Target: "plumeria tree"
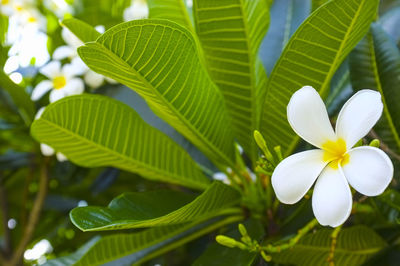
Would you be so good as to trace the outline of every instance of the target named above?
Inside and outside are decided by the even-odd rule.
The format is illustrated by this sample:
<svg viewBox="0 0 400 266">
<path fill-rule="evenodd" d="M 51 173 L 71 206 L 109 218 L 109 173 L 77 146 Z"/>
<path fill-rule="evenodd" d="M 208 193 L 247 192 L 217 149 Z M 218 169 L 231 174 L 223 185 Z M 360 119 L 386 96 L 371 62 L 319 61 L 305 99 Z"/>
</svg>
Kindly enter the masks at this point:
<svg viewBox="0 0 400 266">
<path fill-rule="evenodd" d="M 5 265 L 285 265 L 397 265 L 400 248 L 400 196 L 399 192 L 400 130 L 400 32 L 400 6 L 398 2 L 387 0 L 195 0 L 191 1 L 177 0 L 81 0 L 2 0 L 0 7 L 0 61 L 3 67 L 0 73 L 0 214 L 1 219 L 0 264 Z"/>
</svg>

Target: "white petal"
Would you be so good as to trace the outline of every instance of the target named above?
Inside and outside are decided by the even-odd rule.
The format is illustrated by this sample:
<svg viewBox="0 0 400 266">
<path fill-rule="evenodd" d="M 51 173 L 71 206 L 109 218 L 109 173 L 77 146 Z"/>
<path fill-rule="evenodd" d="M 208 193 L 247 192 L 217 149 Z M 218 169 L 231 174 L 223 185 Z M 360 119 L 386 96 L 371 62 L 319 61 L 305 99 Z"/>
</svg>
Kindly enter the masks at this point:
<svg viewBox="0 0 400 266">
<path fill-rule="evenodd" d="M 88 71 L 89 69 L 86 65 L 82 60 L 81 58 L 77 56 L 78 57 L 74 57 L 68 67 L 68 68 L 72 68 L 72 72 L 71 70 L 66 70 L 68 71 L 73 75 L 77 76 L 82 75 Z"/>
<path fill-rule="evenodd" d="M 67 80 L 72 78 L 76 76 L 81 74 L 83 69 L 77 64 L 65 64 L 62 68 L 61 73 L 62 71 L 62 75 L 66 77 Z"/>
<path fill-rule="evenodd" d="M 328 225 L 332 227 L 336 227 L 344 223 L 350 215 L 352 207 L 352 195 L 348 184 L 341 170 L 327 166 L 322 172 L 315 185 L 312 200 L 312 206 L 315 217 L 321 225 Z"/>
<path fill-rule="evenodd" d="M 85 83 L 86 83 L 92 88 L 97 88 L 101 86 L 103 84 L 104 80 L 104 76 L 95 72 L 91 70 L 89 70 L 84 76 Z"/>
<path fill-rule="evenodd" d="M 83 45 L 83 42 L 72 33 L 68 28 L 64 27 L 63 26 L 61 34 L 64 41 L 70 46 L 74 48 L 78 48 L 79 46 Z"/>
<path fill-rule="evenodd" d="M 316 90 L 309 86 L 304 86 L 293 94 L 287 107 L 287 112 L 288 120 L 291 126 L 296 133 L 305 140 L 315 146 L 321 148 L 323 144 L 329 140 L 335 140 L 336 136 L 334 132 L 328 116 L 326 108 L 321 98 Z"/>
<path fill-rule="evenodd" d="M 58 100 L 67 96 L 65 93 L 66 92 L 62 89 L 58 89 L 56 90 L 52 90 L 49 96 L 49 100 L 51 104 L 52 103 Z"/>
<path fill-rule="evenodd" d="M 342 166 L 343 172 L 351 186 L 359 192 L 368 196 L 375 196 L 381 194 L 391 182 L 393 175 L 393 164 L 387 155 L 381 150 L 377 148 L 368 146 L 363 146 L 352 149 L 348 152 L 349 156 L 349 162 Z"/>
<path fill-rule="evenodd" d="M 119 83 L 115 80 L 105 76 L 105 79 L 108 83 L 112 84 L 116 84 Z"/>
<path fill-rule="evenodd" d="M 50 156 L 54 155 L 54 149 L 49 146 L 45 144 L 41 143 L 40 146 L 41 151 L 44 156 Z"/>
<path fill-rule="evenodd" d="M 39 119 L 43 113 L 45 109 L 45 107 L 41 107 L 38 111 L 35 116 L 35 119 Z"/>
<path fill-rule="evenodd" d="M 358 92 L 347 101 L 341 110 L 338 117 L 336 125 L 336 133 L 338 137 L 343 138 L 346 142 L 348 149 L 355 145 L 358 141 L 368 133 L 378 120 L 382 114 L 383 106 L 380 93 L 375 91 L 366 89 Z"/>
<path fill-rule="evenodd" d="M 38 71 L 49 78 L 53 78 L 61 74 L 61 63 L 58 61 L 51 61 L 51 62 L 44 66 Z"/>
<path fill-rule="evenodd" d="M 67 96 L 69 96 L 78 94 L 82 94 L 84 91 L 84 84 L 81 78 L 74 78 L 70 80 L 69 80 L 63 89 L 62 89 L 66 95 Z"/>
<path fill-rule="evenodd" d="M 97 25 L 96 27 L 95 25 L 95 30 L 102 34 L 103 33 L 105 32 L 105 28 L 104 25 Z"/>
<path fill-rule="evenodd" d="M 282 202 L 288 204 L 294 204 L 302 198 L 310 188 L 327 163 L 323 161 L 323 150 L 308 150 L 310 151 L 301 152 L 290 156 L 284 159 L 275 169 L 271 178 L 272 185 L 278 199 Z"/>
<path fill-rule="evenodd" d="M 38 100 L 51 89 L 52 89 L 53 85 L 54 84 L 50 81 L 48 80 L 44 80 L 37 84 L 37 85 L 33 90 L 31 95 L 31 99 L 34 101 Z"/>
<path fill-rule="evenodd" d="M 53 59 L 57 60 L 61 60 L 67 58 L 73 57 L 77 55 L 77 51 L 69 46 L 63 45 L 65 46 L 61 46 L 56 49 L 53 54 Z"/>
<path fill-rule="evenodd" d="M 56 155 L 58 161 L 61 162 L 67 161 L 68 159 L 65 155 L 59 152 L 57 152 Z"/>
</svg>

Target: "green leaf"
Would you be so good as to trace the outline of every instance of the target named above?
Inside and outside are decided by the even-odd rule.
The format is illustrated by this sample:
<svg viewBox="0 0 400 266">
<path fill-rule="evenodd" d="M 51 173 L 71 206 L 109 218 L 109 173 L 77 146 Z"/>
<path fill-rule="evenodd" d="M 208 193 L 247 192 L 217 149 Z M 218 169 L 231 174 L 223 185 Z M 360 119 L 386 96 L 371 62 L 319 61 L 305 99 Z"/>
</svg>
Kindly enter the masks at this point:
<svg viewBox="0 0 400 266">
<path fill-rule="evenodd" d="M 351 74 L 351 81 L 355 90 L 360 90 L 366 88 L 377 90 L 381 94 L 384 107 L 383 114 L 375 129 L 384 142 L 396 151 L 400 151 L 400 108 L 399 104 L 400 94 L 399 86 L 400 74 L 400 53 L 395 44 L 390 38 L 382 29 L 379 24 L 372 24 L 370 33 L 360 42 L 351 54 L 350 60 Z"/>
<path fill-rule="evenodd" d="M 372 230 L 364 226 L 354 226 L 354 227 L 342 229 L 338 234 L 333 260 L 336 265 L 360 265 L 387 245 L 383 239 Z M 306 266 L 323 265 L 327 264 L 327 260 L 331 250 L 332 242 L 331 235 L 333 231 L 332 229 L 322 229 L 313 234 L 308 234 L 303 238 L 292 248 L 272 255 L 273 261 L 278 263 L 293 264 L 300 266 L 302 265 Z"/>
<path fill-rule="evenodd" d="M 386 204 L 400 212 L 400 193 L 397 191 L 393 189 L 386 190 L 383 194 L 378 196 L 377 199 L 382 202 Z"/>
<path fill-rule="evenodd" d="M 323 97 L 327 95 L 332 77 L 343 60 L 368 30 L 371 21 L 375 18 L 379 1 L 375 0 L 333 0 L 320 7 L 305 20 L 290 40 L 270 76 L 268 83 L 261 124 L 261 131 L 268 143 L 272 146 L 280 145 L 286 155 L 292 152 L 300 138 L 292 130 L 287 120 L 286 113 L 286 108 L 292 94 L 303 86 L 308 85 L 313 86 Z"/>
<path fill-rule="evenodd" d="M 312 11 L 316 10 L 318 8 L 322 5 L 326 3 L 327 2 L 329 1 L 327 0 L 312 0 Z"/>
<path fill-rule="evenodd" d="M 255 162 L 258 150 L 253 137 L 253 131 L 259 127 L 259 119 L 262 95 L 267 81 L 267 77 L 261 61 L 258 56 L 258 50 L 269 25 L 269 5 L 267 0 L 227 0 L 223 1 L 207 0 L 194 1 L 193 10 L 196 30 L 203 49 L 211 77 L 221 90 L 224 96 L 227 108 L 232 119 L 233 130 L 237 139 L 251 159 Z"/>
<path fill-rule="evenodd" d="M 140 174 L 146 178 L 179 184 L 194 188 L 206 188 L 209 182 L 186 151 L 161 132 L 145 123 L 133 109 L 118 101 L 104 96 L 88 94 L 68 97 L 58 101 L 48 106 L 41 117 L 32 124 L 31 133 L 39 142 L 47 144 L 66 155 L 68 159 L 77 164 L 86 167 L 112 166 Z"/>
<path fill-rule="evenodd" d="M 67 28 L 78 38 L 83 42 L 87 42 L 94 41 L 100 36 L 100 33 L 95 30 L 92 26 L 78 19 L 72 18 L 68 19 L 66 19 L 62 21 L 61 25 L 66 27 Z"/>
<path fill-rule="evenodd" d="M 194 32 L 193 24 L 189 16 L 187 8 L 183 0 L 146 0 L 149 8 L 149 18 L 154 19 L 167 19 L 177 23 L 185 27 L 191 31 Z"/>
<path fill-rule="evenodd" d="M 90 68 L 99 73 L 108 76 L 133 89 L 145 99 L 154 112 L 171 125 L 187 138 L 212 159 L 232 166 L 234 159 L 233 136 L 223 98 L 217 87 L 213 84 L 198 56 L 197 46 L 191 33 L 186 29 L 172 22 L 165 20 L 136 20 L 117 25 L 99 37 L 96 41 L 79 48 L 78 52 L 83 60 Z"/>
<path fill-rule="evenodd" d="M 5 15 L 1 13 L 0 14 L 0 45 L 1 45 L 5 42 L 8 29 L 9 22 L 9 18 Z"/>
<path fill-rule="evenodd" d="M 102 265 L 108 262 L 114 261 L 115 265 L 137 264 L 142 263 L 171 250 L 227 224 L 240 220 L 240 216 L 234 217 L 219 217 L 204 222 L 179 225 L 173 225 L 153 228 L 136 233 L 122 234 L 115 234 L 106 236 L 92 240 L 87 246 L 68 256 L 49 261 L 44 265 L 49 266 L 61 266 L 72 265 L 79 266 Z"/>
<path fill-rule="evenodd" d="M 17 108 L 20 115 L 24 121 L 26 125 L 30 125 L 34 117 L 35 111 L 34 105 L 29 96 L 26 92 L 23 87 L 21 87 L 13 82 L 1 69 L 0 71 L 0 88 L 4 90 L 9 94 Z M 0 49 L 4 49 L 1 46 Z"/>
<path fill-rule="evenodd" d="M 240 196 L 236 190 L 219 182 L 214 182 L 207 190 L 191 202 L 188 202 L 189 197 L 173 192 L 156 192 L 128 193 L 122 195 L 111 202 L 107 208 L 101 207 L 79 207 L 72 210 L 70 216 L 73 223 L 80 229 L 84 231 L 93 231 L 137 228 L 150 227 L 185 223 L 220 215 L 229 212 L 237 212 L 237 209 L 230 208 L 239 202 Z"/>
</svg>

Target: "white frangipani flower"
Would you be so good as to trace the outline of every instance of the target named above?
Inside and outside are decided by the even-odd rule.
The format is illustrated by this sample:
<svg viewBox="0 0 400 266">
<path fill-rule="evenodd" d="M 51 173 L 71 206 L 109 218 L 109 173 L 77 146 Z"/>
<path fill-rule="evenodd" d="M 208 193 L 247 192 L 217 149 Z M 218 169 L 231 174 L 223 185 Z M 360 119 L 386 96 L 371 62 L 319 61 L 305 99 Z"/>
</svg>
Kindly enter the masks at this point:
<svg viewBox="0 0 400 266">
<path fill-rule="evenodd" d="M 58 18 L 62 19 L 68 14 L 73 14 L 73 9 L 66 1 L 62 0 L 44 0 L 44 5 L 55 14 Z"/>
<path fill-rule="evenodd" d="M 393 175 L 393 164 L 387 155 L 380 149 L 368 146 L 363 146 L 352 148 L 360 139 L 366 135 L 380 118 L 383 108 L 380 94 L 372 90 L 362 90 L 358 92 L 347 101 L 340 112 L 337 120 L 335 132 L 332 127 L 324 104 L 318 93 L 311 86 L 305 86 L 293 94 L 287 108 L 288 121 L 295 132 L 309 143 L 319 148 L 298 153 L 290 156 L 283 160 L 276 168 L 271 179 L 274 190 L 278 199 L 285 204 L 294 204 L 302 198 L 316 181 L 312 198 L 312 206 L 314 214 L 320 224 L 336 227 L 344 223 L 349 216 L 352 208 L 352 196 L 349 185 L 362 194 L 369 196 L 375 196 L 381 194 L 391 182 Z"/>
<path fill-rule="evenodd" d="M 230 181 L 228 177 L 225 173 L 221 172 L 215 172 L 212 176 L 213 179 L 216 180 L 222 181 L 224 183 L 229 185 L 230 183 Z"/>
<path fill-rule="evenodd" d="M 79 39 L 67 28 L 63 26 L 62 33 L 62 37 L 67 45 L 60 46 L 54 51 L 53 55 L 53 59 L 58 60 L 62 60 L 66 58 L 70 58 L 72 68 L 74 69 L 75 75 L 83 75 L 84 82 L 90 87 L 94 89 L 99 87 L 106 81 L 113 84 L 117 83 L 115 80 L 108 78 L 89 69 L 79 56 L 77 52 L 78 47 L 85 44 Z M 103 33 L 105 29 L 103 25 L 99 25 L 94 28 L 99 32 Z"/>
<path fill-rule="evenodd" d="M 132 0 L 132 5 L 127 8 L 124 11 L 123 15 L 124 21 L 129 21 L 133 20 L 140 19 L 148 18 L 149 12 L 149 10 L 147 4 L 145 0 Z"/>
<path fill-rule="evenodd" d="M 45 80 L 40 82 L 34 89 L 30 98 L 35 101 L 39 99 L 46 93 L 50 90 L 52 90 L 50 93 L 50 102 L 54 102 L 64 97 L 83 93 L 84 89 L 84 85 L 83 81 L 79 78 L 75 77 L 76 74 L 74 68 L 70 64 L 66 64 L 61 69 L 61 63 L 58 61 L 53 61 L 43 67 L 39 70 L 42 74 L 49 78 L 49 80 Z"/>
</svg>

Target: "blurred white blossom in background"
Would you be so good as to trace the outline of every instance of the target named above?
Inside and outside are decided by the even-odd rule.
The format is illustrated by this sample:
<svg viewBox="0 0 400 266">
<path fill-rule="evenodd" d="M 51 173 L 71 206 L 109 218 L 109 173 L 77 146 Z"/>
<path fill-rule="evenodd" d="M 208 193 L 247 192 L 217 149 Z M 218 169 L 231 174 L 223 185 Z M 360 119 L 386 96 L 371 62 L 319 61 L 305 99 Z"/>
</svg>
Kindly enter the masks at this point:
<svg viewBox="0 0 400 266">
<path fill-rule="evenodd" d="M 67 28 L 63 26 L 62 33 L 62 37 L 66 44 L 67 45 L 60 46 L 54 51 L 53 55 L 53 59 L 58 60 L 62 60 L 67 58 L 71 61 L 71 65 L 75 70 L 75 75 L 83 75 L 83 78 L 86 84 L 93 89 L 100 87 L 106 79 L 110 83 L 114 84 L 117 83 L 113 80 L 95 72 L 89 69 L 79 56 L 77 52 L 77 48 L 85 43 L 80 40 Z M 100 33 L 103 33 L 105 30 L 104 26 L 99 25 L 94 28 Z"/>
<path fill-rule="evenodd" d="M 140 19 L 148 18 L 149 12 L 147 4 L 145 0 L 132 0 L 131 4 L 132 5 L 127 8 L 124 11 L 123 15 L 124 21 L 129 21 L 133 20 Z"/>
<path fill-rule="evenodd" d="M 84 89 L 84 84 L 82 80 L 77 77 L 76 69 L 71 64 L 67 64 L 61 67 L 61 63 L 58 61 L 52 61 L 40 69 L 39 72 L 44 75 L 48 78 L 48 80 L 44 80 L 37 84 L 37 85 L 32 92 L 31 99 L 35 101 L 40 99 L 46 93 L 51 90 L 50 95 L 50 102 L 54 102 L 64 97 L 83 93 Z"/>
</svg>

